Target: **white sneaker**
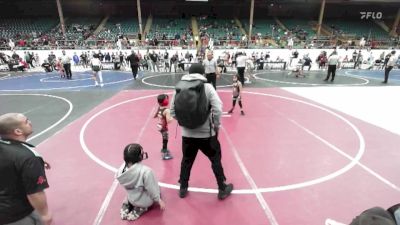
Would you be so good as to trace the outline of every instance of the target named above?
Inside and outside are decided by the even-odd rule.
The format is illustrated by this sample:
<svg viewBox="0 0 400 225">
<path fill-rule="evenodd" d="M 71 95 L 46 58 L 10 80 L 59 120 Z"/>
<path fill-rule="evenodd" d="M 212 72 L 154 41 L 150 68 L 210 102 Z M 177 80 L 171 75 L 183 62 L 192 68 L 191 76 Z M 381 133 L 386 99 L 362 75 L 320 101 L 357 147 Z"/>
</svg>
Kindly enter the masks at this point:
<svg viewBox="0 0 400 225">
<path fill-rule="evenodd" d="M 99 86 L 98 82 L 95 82 L 95 86 Z"/>
<path fill-rule="evenodd" d="M 100 87 L 103 87 L 105 85 L 102 83 L 101 82 Z"/>
<path fill-rule="evenodd" d="M 127 220 L 129 211 L 128 209 L 120 209 L 120 218 L 123 220 Z"/>
</svg>

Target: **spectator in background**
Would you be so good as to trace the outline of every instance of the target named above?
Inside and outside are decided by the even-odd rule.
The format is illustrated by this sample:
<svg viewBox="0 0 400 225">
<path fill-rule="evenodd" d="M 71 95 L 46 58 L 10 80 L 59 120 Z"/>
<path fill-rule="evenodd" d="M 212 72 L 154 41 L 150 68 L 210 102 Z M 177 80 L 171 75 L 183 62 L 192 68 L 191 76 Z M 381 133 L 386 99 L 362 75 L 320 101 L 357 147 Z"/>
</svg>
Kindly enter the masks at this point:
<svg viewBox="0 0 400 225">
<path fill-rule="evenodd" d="M 80 61 L 79 57 L 76 52 L 74 52 L 73 59 L 74 65 L 75 67 L 79 65 L 79 61 Z"/>
<path fill-rule="evenodd" d="M 44 60 L 44 63 L 40 66 L 43 67 L 45 70 L 45 72 L 52 72 L 53 70 L 51 64 L 47 61 L 49 60 Z"/>
<path fill-rule="evenodd" d="M 9 39 L 9 43 L 8 44 L 11 49 L 11 51 L 13 51 L 15 47 L 15 43 L 11 40 L 13 39 Z"/>
<path fill-rule="evenodd" d="M 291 36 L 288 40 L 288 48 L 291 50 L 293 48 L 294 42 L 292 37 Z"/>
</svg>

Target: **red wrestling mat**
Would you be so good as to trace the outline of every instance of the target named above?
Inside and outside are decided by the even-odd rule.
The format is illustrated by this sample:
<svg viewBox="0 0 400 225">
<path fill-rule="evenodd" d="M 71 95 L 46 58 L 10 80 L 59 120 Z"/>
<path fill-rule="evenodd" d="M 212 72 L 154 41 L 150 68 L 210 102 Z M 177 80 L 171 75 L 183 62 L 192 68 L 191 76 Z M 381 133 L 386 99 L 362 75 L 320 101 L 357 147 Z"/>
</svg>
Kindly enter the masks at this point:
<svg viewBox="0 0 400 225">
<path fill-rule="evenodd" d="M 153 168 L 160 182 L 162 195 L 168 206 L 163 213 L 156 207 L 137 220 L 134 224 L 186 224 L 257 224 L 290 225 L 295 224 L 322 225 L 328 218 L 347 223 L 362 210 L 376 205 L 387 206 L 397 203 L 400 197 L 399 188 L 395 185 L 400 178 L 396 168 L 400 157 L 397 148 L 400 144 L 400 137 L 377 127 L 279 89 L 247 89 L 242 98 L 246 116 L 240 116 L 238 104 L 233 115 L 224 115 L 219 138 L 222 146 L 223 164 L 228 181 L 235 185 L 235 194 L 223 201 L 217 200 L 215 189 L 217 185 L 208 161 L 200 152 L 192 169 L 189 195 L 184 199 L 180 199 L 175 188 L 179 177 L 181 153 L 181 143 L 180 128 L 176 129 L 176 121 L 169 125 L 170 132 L 169 147 L 175 159 L 167 161 L 161 160 L 161 136 L 156 128 L 156 119 L 152 119 L 156 109 L 156 96 L 164 91 L 128 91 L 122 92 L 103 103 L 39 146 L 38 149 L 52 165 L 53 169 L 47 172 L 51 187 L 47 190 L 50 206 L 57 224 L 86 225 L 91 224 L 116 225 L 129 223 L 119 219 L 119 209 L 126 192 L 114 182 L 114 170 L 122 164 L 122 152 L 125 145 L 132 142 L 139 142 L 149 154 L 149 159 L 143 162 Z M 221 98 L 224 103 L 224 112 L 228 111 L 232 103 L 230 91 L 219 91 Z"/>
</svg>

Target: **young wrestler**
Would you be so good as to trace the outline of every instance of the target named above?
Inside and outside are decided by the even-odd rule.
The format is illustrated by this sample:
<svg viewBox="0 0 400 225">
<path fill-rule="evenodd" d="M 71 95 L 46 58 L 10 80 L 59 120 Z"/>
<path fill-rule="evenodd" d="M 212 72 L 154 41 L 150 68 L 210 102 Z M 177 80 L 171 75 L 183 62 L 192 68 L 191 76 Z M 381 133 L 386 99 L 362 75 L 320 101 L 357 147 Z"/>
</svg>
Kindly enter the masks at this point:
<svg viewBox="0 0 400 225">
<path fill-rule="evenodd" d="M 173 118 L 172 118 L 170 114 L 170 110 L 168 107 L 169 103 L 169 99 L 168 95 L 164 94 L 160 94 L 159 96 L 158 94 L 157 101 L 159 106 L 154 118 L 158 118 L 158 122 L 157 126 L 159 131 L 160 131 L 162 138 L 162 147 L 161 151 L 163 160 L 168 160 L 173 158 L 169 151 L 167 147 L 168 143 L 168 123 L 172 121 Z"/>
<path fill-rule="evenodd" d="M 244 113 L 241 100 L 242 84 L 238 79 L 238 75 L 234 75 L 233 78 L 233 95 L 232 93 L 233 98 L 232 107 L 228 112 L 229 114 L 233 113 L 234 107 L 235 109 L 236 102 L 237 100 L 241 110 L 241 115 L 245 115 L 245 113 Z"/>
</svg>

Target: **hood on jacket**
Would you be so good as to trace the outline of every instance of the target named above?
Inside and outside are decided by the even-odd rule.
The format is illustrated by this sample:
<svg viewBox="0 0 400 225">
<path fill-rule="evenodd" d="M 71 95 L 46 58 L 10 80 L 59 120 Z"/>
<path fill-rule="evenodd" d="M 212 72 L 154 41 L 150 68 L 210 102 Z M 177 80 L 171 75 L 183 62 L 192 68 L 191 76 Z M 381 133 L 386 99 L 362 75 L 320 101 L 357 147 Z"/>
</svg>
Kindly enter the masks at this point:
<svg viewBox="0 0 400 225">
<path fill-rule="evenodd" d="M 190 74 L 184 75 L 181 79 L 181 80 L 188 81 L 197 80 L 201 80 L 205 82 L 207 82 L 207 80 L 202 74 L 194 73 L 195 74 Z"/>
<path fill-rule="evenodd" d="M 140 178 L 141 178 L 140 173 L 143 172 L 139 169 L 140 167 L 141 166 L 137 163 L 128 168 L 125 165 L 125 164 L 120 167 L 116 175 L 116 179 L 118 180 L 120 184 L 128 188 L 132 188 L 136 184 L 141 183 L 137 180 Z M 125 172 L 124 170 L 125 168 Z"/>
</svg>

